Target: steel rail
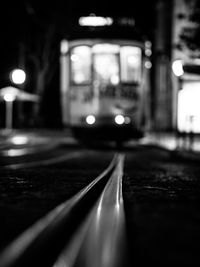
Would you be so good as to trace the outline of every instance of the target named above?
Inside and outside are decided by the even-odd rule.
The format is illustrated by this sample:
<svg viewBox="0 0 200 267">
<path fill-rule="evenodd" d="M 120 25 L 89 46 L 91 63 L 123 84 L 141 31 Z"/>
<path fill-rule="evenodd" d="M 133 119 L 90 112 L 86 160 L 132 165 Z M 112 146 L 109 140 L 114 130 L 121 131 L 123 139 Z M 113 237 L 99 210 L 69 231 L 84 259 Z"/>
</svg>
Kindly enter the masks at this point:
<svg viewBox="0 0 200 267">
<path fill-rule="evenodd" d="M 126 267 L 128 262 L 126 252 L 126 237 L 125 220 L 123 199 L 122 192 L 122 183 L 124 159 L 124 155 L 119 155 L 117 159 L 117 164 L 99 199 L 76 234 L 71 242 L 62 253 L 56 262 L 52 267 L 61 267 L 65 266 L 70 267 L 74 266 L 77 267 L 89 267 L 93 266 L 98 267 Z"/>
<path fill-rule="evenodd" d="M 20 267 L 51 266 L 53 265 L 62 249 L 71 238 L 73 234 L 77 229 L 81 221 L 83 221 L 88 212 L 92 208 L 93 204 L 98 198 L 110 176 L 118 161 L 118 155 L 115 155 L 109 166 L 94 180 L 87 186 L 70 199 L 56 207 L 56 208 L 29 228 L 10 244 L 0 255 L 0 267 Z"/>
</svg>

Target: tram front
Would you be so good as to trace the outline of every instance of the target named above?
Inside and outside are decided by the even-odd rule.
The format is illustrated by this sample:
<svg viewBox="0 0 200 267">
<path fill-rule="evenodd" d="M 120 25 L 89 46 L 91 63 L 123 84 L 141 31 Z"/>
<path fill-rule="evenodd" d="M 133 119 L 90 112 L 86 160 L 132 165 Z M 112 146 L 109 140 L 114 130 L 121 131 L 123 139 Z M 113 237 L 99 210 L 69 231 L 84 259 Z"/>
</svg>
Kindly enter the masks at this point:
<svg viewBox="0 0 200 267">
<path fill-rule="evenodd" d="M 67 49 L 61 56 L 61 93 L 63 121 L 65 125 L 70 127 L 77 137 L 86 138 L 124 140 L 132 138 L 140 138 L 143 134 L 143 125 L 146 112 L 147 87 L 147 69 L 145 69 L 144 52 L 144 43 L 126 39 L 99 39 L 79 39 L 67 41 L 63 41 Z"/>
</svg>

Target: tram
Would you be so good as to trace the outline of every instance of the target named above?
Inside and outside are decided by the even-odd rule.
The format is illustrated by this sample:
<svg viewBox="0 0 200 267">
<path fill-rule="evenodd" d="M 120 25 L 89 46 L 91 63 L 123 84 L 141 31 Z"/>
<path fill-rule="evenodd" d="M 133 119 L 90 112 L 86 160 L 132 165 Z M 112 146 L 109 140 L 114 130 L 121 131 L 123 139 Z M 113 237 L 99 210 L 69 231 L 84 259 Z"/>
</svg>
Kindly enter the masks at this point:
<svg viewBox="0 0 200 267">
<path fill-rule="evenodd" d="M 63 124 L 71 128 L 75 136 L 79 138 L 88 138 L 117 140 L 121 141 L 133 138 L 138 138 L 142 137 L 150 115 L 149 100 L 149 74 L 150 62 L 147 58 L 146 51 L 150 51 L 150 43 L 135 37 L 133 31 L 127 37 L 125 29 L 117 30 L 111 30 L 106 34 L 105 26 L 101 31 L 93 30 L 86 30 L 87 34 L 82 30 L 81 35 L 62 40 L 61 45 L 60 69 L 61 71 L 61 96 L 62 116 Z"/>
</svg>

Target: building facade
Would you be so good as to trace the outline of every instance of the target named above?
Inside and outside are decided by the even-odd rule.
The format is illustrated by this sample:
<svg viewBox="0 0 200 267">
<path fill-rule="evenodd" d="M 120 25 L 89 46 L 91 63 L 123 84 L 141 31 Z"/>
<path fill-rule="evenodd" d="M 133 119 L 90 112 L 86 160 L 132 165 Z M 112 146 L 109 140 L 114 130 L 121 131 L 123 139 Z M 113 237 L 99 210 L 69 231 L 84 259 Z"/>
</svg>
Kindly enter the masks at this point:
<svg viewBox="0 0 200 267">
<path fill-rule="evenodd" d="M 182 68 L 181 70 L 175 68 L 171 75 L 172 85 L 172 103 L 173 111 L 172 115 L 173 125 L 174 128 L 181 132 L 187 132 L 200 133 L 200 107 L 199 103 L 200 95 L 200 60 L 198 56 L 195 51 L 190 49 L 182 42 L 180 37 L 185 30 L 185 28 L 191 28 L 195 25 L 190 20 L 190 16 L 194 9 L 195 0 L 174 0 L 173 4 L 172 21 L 172 55 L 171 60 L 175 67 Z M 177 66 L 176 62 L 180 62 L 181 66 Z"/>
</svg>

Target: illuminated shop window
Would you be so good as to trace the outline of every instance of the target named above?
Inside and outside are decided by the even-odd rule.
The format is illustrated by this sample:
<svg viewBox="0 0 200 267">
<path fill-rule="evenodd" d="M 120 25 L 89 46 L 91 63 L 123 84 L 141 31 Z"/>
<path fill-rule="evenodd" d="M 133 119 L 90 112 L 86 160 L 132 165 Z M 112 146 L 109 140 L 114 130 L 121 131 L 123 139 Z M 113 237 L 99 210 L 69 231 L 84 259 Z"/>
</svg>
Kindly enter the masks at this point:
<svg viewBox="0 0 200 267">
<path fill-rule="evenodd" d="M 91 82 L 91 51 L 90 47 L 86 46 L 79 46 L 74 48 L 73 47 L 71 54 L 71 68 L 72 82 L 76 84 L 87 84 Z"/>
<path fill-rule="evenodd" d="M 119 83 L 119 62 L 118 58 L 119 52 L 119 47 L 118 45 L 106 44 L 98 44 L 93 47 L 94 59 L 94 79 L 99 81 L 103 83 L 115 84 L 115 85 Z"/>
<path fill-rule="evenodd" d="M 179 131 L 188 132 L 200 133 L 200 103 L 199 105 L 200 99 L 200 81 L 184 81 L 183 84 L 183 89 L 179 90 L 178 97 L 178 129 Z"/>
<path fill-rule="evenodd" d="M 122 82 L 128 82 L 126 83 L 134 82 L 139 83 L 141 79 L 141 70 L 142 56 L 141 49 L 138 47 L 124 46 L 122 47 L 121 48 L 120 58 L 121 60 L 121 78 Z"/>
</svg>

